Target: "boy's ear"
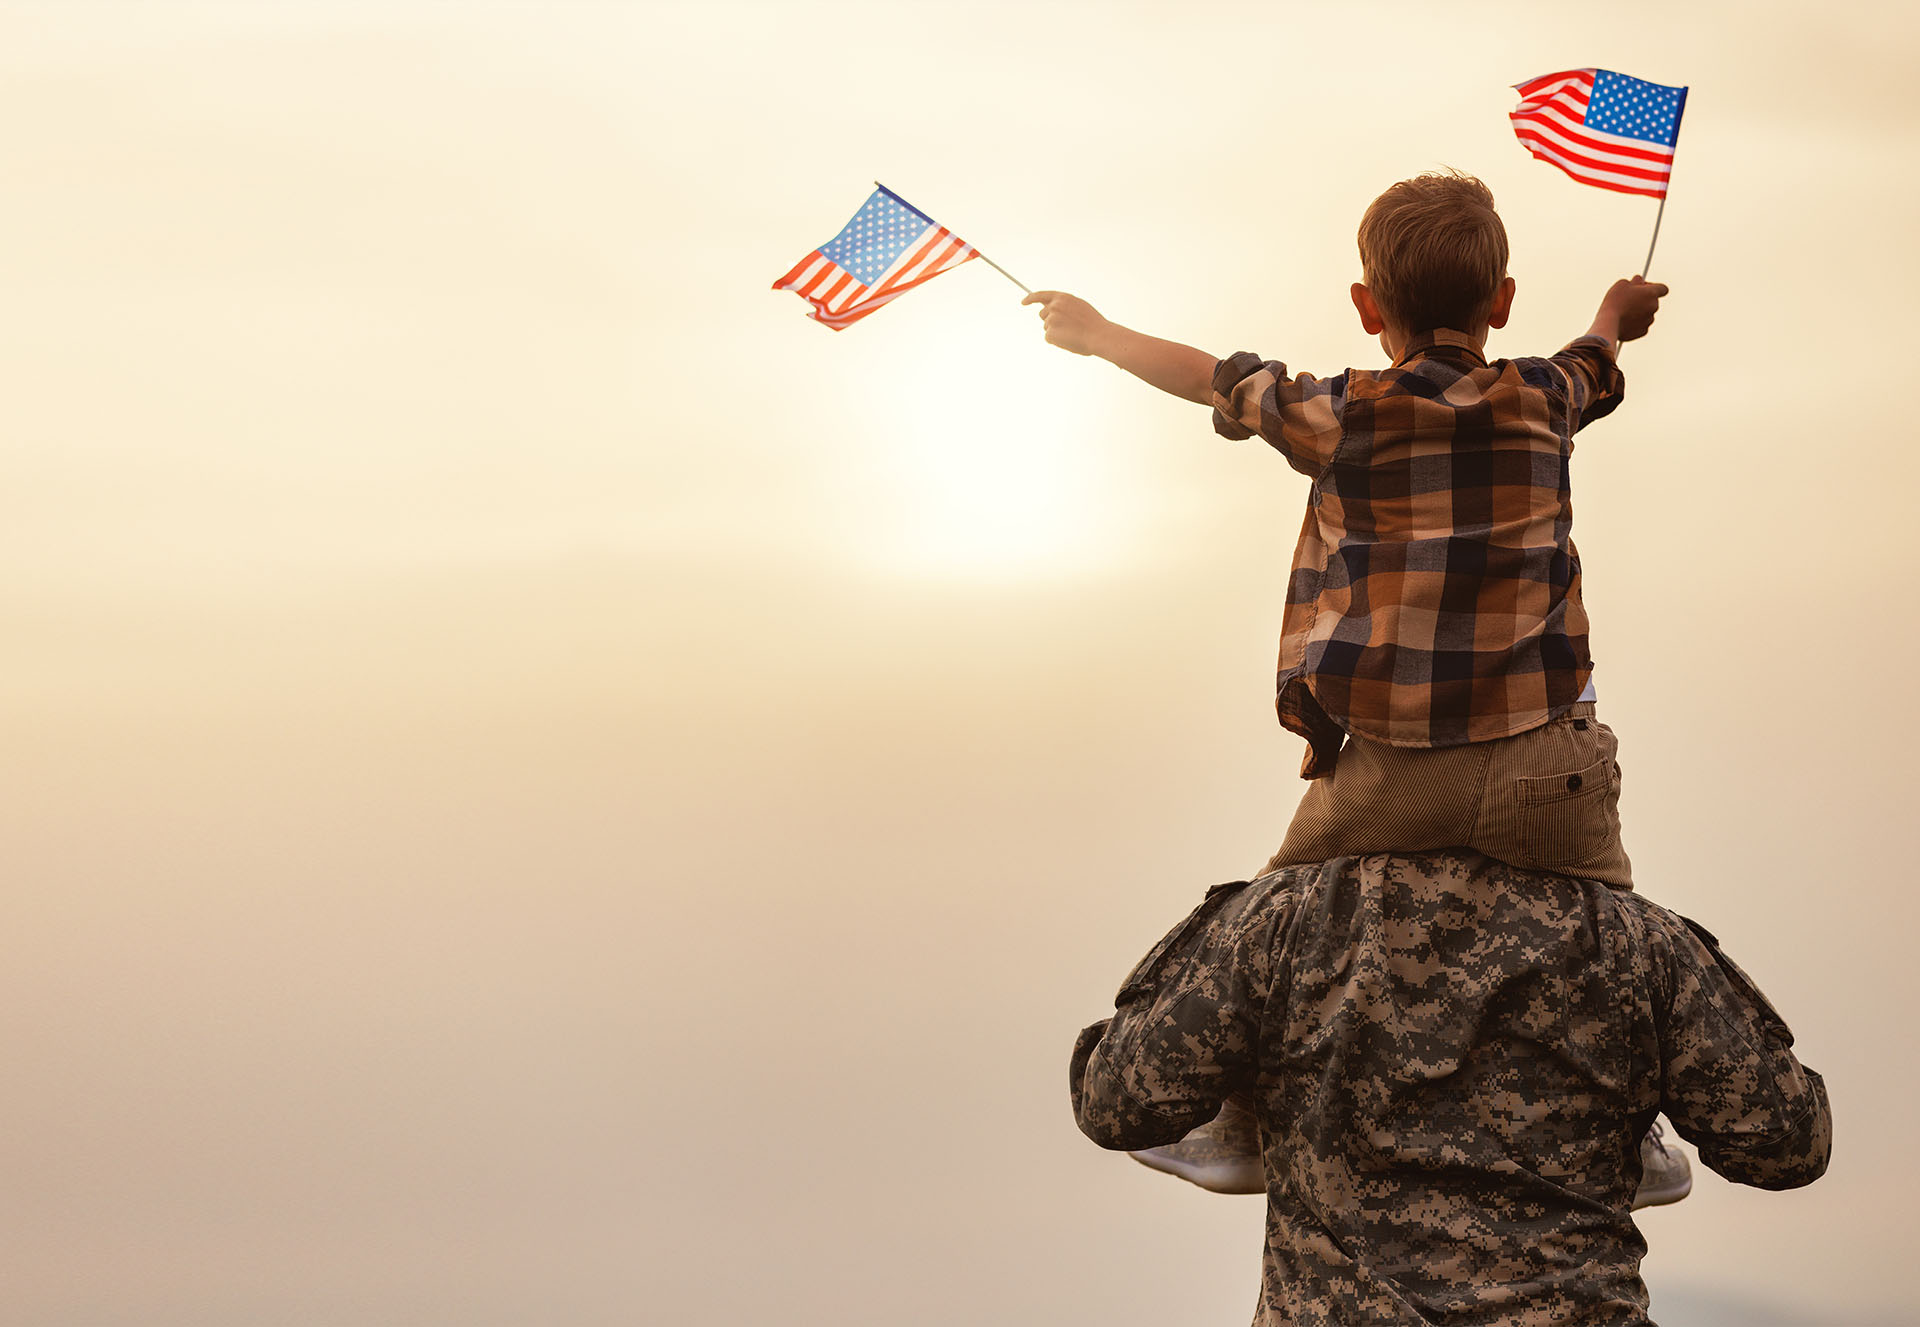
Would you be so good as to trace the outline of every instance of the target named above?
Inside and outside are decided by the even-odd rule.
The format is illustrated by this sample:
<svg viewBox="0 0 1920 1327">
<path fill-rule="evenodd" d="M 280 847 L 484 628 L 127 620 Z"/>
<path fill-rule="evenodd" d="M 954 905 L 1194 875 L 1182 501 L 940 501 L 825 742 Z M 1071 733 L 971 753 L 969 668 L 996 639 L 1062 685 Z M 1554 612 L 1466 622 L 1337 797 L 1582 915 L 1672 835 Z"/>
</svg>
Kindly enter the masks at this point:
<svg viewBox="0 0 1920 1327">
<path fill-rule="evenodd" d="M 1364 284 L 1355 282 L 1350 289 L 1351 297 L 1365 332 L 1372 336 L 1379 336 L 1385 329 L 1385 321 L 1370 291 Z"/>
<path fill-rule="evenodd" d="M 1509 318 L 1516 288 L 1514 278 L 1508 276 L 1503 278 L 1497 290 L 1488 314 L 1488 324 L 1490 328 L 1497 329 L 1505 326 Z"/>
</svg>

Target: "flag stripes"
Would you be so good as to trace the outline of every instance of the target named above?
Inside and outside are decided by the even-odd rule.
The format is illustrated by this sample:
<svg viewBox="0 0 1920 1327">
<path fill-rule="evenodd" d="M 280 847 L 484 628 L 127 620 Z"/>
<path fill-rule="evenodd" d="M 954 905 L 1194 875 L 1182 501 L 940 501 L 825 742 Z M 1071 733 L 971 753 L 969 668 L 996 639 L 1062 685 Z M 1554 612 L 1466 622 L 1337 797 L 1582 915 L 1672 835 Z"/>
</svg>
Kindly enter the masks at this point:
<svg viewBox="0 0 1920 1327">
<path fill-rule="evenodd" d="M 1517 138 L 1535 157 L 1553 164 L 1575 180 L 1611 190 L 1665 198 L 1685 89 L 1673 89 L 1600 70 L 1588 69 L 1548 74 L 1514 86 L 1523 99 L 1509 117 Z M 1609 80 L 1615 89 L 1604 115 L 1593 106 L 1596 78 Z M 1639 127 L 1639 133 L 1620 133 L 1611 129 Z"/>
<path fill-rule="evenodd" d="M 975 249 L 883 189 L 875 194 L 837 238 L 801 259 L 773 288 L 791 290 L 814 305 L 810 316 L 833 330 L 843 329 L 920 284 L 977 256 Z M 856 268 L 865 264 L 871 280 L 863 280 L 829 253 L 831 251 Z M 891 255 L 891 260 L 875 275 L 871 266 Z"/>
</svg>

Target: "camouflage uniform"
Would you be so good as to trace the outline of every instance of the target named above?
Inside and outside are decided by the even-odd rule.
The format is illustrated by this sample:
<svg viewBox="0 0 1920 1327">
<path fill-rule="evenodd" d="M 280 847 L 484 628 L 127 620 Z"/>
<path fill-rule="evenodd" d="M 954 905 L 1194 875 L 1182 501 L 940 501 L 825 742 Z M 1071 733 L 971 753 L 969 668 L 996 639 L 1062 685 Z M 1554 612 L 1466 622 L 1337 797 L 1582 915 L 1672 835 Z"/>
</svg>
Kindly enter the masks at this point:
<svg viewBox="0 0 1920 1327">
<path fill-rule="evenodd" d="M 1079 1128 L 1104 1148 L 1137 1149 L 1170 1143 L 1212 1118 L 1228 1095 L 1250 1093 L 1261 1121 L 1269 1195 L 1260 1324 L 1646 1324 L 1648 1296 L 1637 1270 L 1646 1247 L 1628 1213 L 1640 1172 L 1638 1140 L 1662 1111 L 1708 1166 L 1729 1179 L 1767 1189 L 1806 1185 L 1826 1169 L 1831 1125 L 1824 1084 L 1792 1055 L 1789 1028 L 1704 929 L 1644 899 L 1592 882 L 1523 872 L 1472 852 L 1345 858 L 1218 887 L 1140 963 L 1120 990 L 1114 1016 L 1081 1032 L 1070 1071 Z"/>
</svg>

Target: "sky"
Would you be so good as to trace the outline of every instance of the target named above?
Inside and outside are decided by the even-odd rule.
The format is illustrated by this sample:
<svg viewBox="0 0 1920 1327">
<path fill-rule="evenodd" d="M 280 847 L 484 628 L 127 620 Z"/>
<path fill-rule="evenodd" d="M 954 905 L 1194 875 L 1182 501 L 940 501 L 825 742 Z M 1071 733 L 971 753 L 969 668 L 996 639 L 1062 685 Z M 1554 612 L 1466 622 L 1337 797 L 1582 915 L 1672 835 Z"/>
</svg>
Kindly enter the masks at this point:
<svg viewBox="0 0 1920 1327">
<path fill-rule="evenodd" d="M 1910 1306 L 1914 967 L 1912 798 L 1916 442 L 1898 358 L 1917 280 L 1920 12 L 1901 4 L 1542 5 L 995 3 L 132 3 L 0 4 L 0 418 L 2 912 L 1 1318 L 28 1327 L 782 1322 L 844 1326 L 1246 1321 L 1258 1287 L 1259 1203 L 1202 1194 L 1086 1144 L 1067 1109 L 1066 1053 L 1138 956 L 1209 885 L 1256 869 L 1298 800 L 1299 742 L 1272 719 L 1273 650 L 1305 483 L 1265 449 L 1215 438 L 1203 411 L 1048 346 L 1012 283 L 976 261 L 835 334 L 770 285 L 884 181 L 1031 286 L 1072 290 L 1143 331 L 1325 373 L 1379 362 L 1347 301 L 1359 214 L 1387 183 L 1445 165 L 1479 174 L 1501 203 L 1519 295 L 1495 354 L 1546 353 L 1585 328 L 1606 285 L 1643 263 L 1656 204 L 1577 185 L 1519 148 L 1504 119 L 1520 79 L 1590 65 L 1692 88 L 1652 276 L 1673 286 L 1651 337 L 1626 350 L 1627 402 L 1580 440 L 1573 478 L 1602 713 L 1622 741 L 1626 838 L 1643 892 L 1708 924 L 1775 1001 L 1832 1091 L 1837 1137 L 1831 1173 L 1794 1194 L 1737 1189 L 1702 1171 L 1687 1202 L 1642 1214 L 1655 1318 L 1672 1324 L 1869 1327 L 1920 1321 Z"/>
</svg>

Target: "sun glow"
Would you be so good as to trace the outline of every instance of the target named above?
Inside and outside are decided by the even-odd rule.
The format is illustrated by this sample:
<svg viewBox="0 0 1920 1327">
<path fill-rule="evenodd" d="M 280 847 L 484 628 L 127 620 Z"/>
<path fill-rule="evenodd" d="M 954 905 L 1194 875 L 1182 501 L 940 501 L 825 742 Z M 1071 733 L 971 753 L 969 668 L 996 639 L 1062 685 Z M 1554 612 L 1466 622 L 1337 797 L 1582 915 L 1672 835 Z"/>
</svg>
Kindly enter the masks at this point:
<svg viewBox="0 0 1920 1327">
<path fill-rule="evenodd" d="M 945 436 L 916 438 L 913 470 L 906 478 L 900 538 L 906 562 L 924 570 L 990 575 L 1064 568 L 1089 556 L 1099 513 L 1074 485 L 1061 439 L 1016 432 L 983 431 L 961 419 L 949 418 L 933 433 Z"/>
<path fill-rule="evenodd" d="M 1028 346 L 994 354 L 977 385 L 955 390 L 938 411 L 912 411 L 891 455 L 897 463 L 888 478 L 899 516 L 892 543 L 898 568 L 919 575 L 964 578 L 1050 577 L 1080 573 L 1109 559 L 1119 515 L 1114 506 L 1116 475 L 1101 459 L 1099 424 L 1072 389 L 1081 376 L 1071 360 L 1031 354 Z"/>
</svg>

